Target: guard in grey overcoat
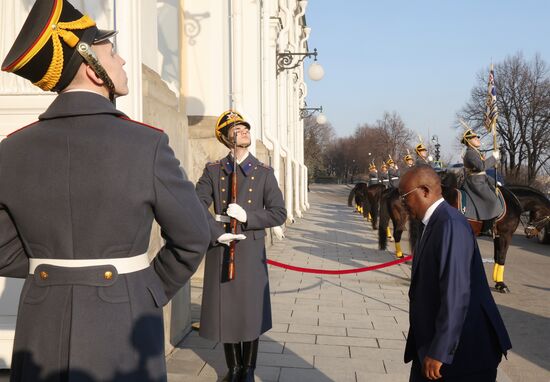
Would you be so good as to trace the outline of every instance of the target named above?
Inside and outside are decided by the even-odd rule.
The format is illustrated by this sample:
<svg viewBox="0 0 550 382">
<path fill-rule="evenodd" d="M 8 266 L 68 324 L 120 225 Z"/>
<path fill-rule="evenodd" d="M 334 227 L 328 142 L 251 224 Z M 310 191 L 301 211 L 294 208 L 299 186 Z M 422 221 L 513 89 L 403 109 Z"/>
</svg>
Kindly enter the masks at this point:
<svg viewBox="0 0 550 382">
<path fill-rule="evenodd" d="M 415 166 L 422 165 L 427 165 L 431 167 L 432 167 L 432 163 L 433 159 L 432 158 L 429 154 L 427 149 L 425 145 L 421 142 L 415 146 L 415 151 L 417 155 L 417 157 L 415 161 Z"/>
<path fill-rule="evenodd" d="M 400 173 L 399 169 L 392 158 L 390 157 L 386 162 L 387 166 L 388 164 L 388 168 L 389 186 L 392 188 L 398 188 L 399 184 L 399 181 Z"/>
<path fill-rule="evenodd" d="M 389 186 L 389 177 L 388 168 L 385 162 L 382 162 L 381 169 L 379 173 L 378 173 L 380 181 L 380 183 L 382 183 L 387 189 Z"/>
<path fill-rule="evenodd" d="M 112 43 L 100 39 L 110 34 L 93 26 L 73 31 L 75 38 L 94 51 L 97 61 L 86 66 L 62 37 L 63 56 L 55 56 L 60 52 L 41 51 L 33 39 L 46 27 L 45 38 L 52 29 L 47 22 L 69 26 L 73 20 L 80 20 L 79 26 L 91 24 L 65 0 L 43 0 L 36 3 L 2 68 L 38 82 L 32 76 L 44 76 L 43 64 L 58 61 L 62 66 L 61 77 L 51 76 L 40 83 L 45 88 L 63 90 L 37 122 L 15 132 L 0 143 L 0 275 L 25 278 L 19 305 L 12 362 L 11 381 L 98 381 L 166 381 L 162 308 L 187 281 L 199 265 L 210 239 L 207 217 L 191 183 L 186 181 L 165 134 L 159 130 L 131 120 L 115 108 L 109 99 L 127 93 L 123 61 L 112 49 Z M 150 262 L 147 255 L 153 219 L 160 224 L 165 244 Z M 27 64 L 15 69 L 26 51 L 38 55 L 26 57 Z M 99 70 L 104 60 L 109 60 L 109 70 Z M 107 76 L 112 86 L 106 86 Z"/>
<path fill-rule="evenodd" d="M 266 228 L 282 225 L 286 219 L 284 201 L 272 168 L 258 161 L 246 148 L 250 143 L 249 125 L 237 112 L 229 111 L 220 116 L 215 133 L 221 142 L 232 148 L 233 129 L 239 131 L 237 157 L 241 159 L 237 165 L 237 201 L 232 205 L 231 183 L 234 166 L 234 159 L 232 153 L 221 159 L 207 164 L 196 186 L 197 194 L 207 210 L 212 204 L 214 216 L 209 215 L 211 242 L 206 258 L 200 329 L 200 335 L 205 338 L 223 343 L 229 370 L 226 381 L 253 381 L 258 337 L 272 327 L 270 297 L 265 245 Z M 234 236 L 240 239 L 235 246 L 235 279 L 228 281 L 226 263 L 229 252 L 228 245 Z M 230 216 L 238 218 L 237 235 L 230 234 Z M 234 213 L 235 204 L 241 215 Z"/>
<path fill-rule="evenodd" d="M 380 183 L 379 177 L 378 176 L 378 172 L 375 164 L 373 163 L 372 162 L 369 166 L 368 181 L 368 186 L 371 186 Z"/>
<path fill-rule="evenodd" d="M 489 179 L 484 170 L 494 167 L 499 157 L 498 151 L 493 152 L 489 158 L 485 159 L 478 149 L 481 143 L 477 134 L 471 130 L 468 130 L 464 133 L 462 141 L 467 147 L 463 160 L 465 172 L 465 181 L 463 187 L 468 194 L 476 209 L 479 220 L 488 221 L 495 218 L 501 213 L 503 209 L 498 197 L 495 192 L 494 186 L 490 184 Z"/>
</svg>

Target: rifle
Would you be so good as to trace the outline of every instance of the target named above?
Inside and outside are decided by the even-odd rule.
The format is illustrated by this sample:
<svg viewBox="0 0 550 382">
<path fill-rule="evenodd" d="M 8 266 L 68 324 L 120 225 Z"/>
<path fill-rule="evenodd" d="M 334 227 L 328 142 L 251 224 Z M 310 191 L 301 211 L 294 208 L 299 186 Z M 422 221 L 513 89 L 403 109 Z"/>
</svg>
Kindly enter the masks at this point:
<svg viewBox="0 0 550 382">
<path fill-rule="evenodd" d="M 237 131 L 238 130 L 234 129 L 233 152 L 233 171 L 231 177 L 231 202 L 236 204 L 237 200 L 237 160 L 236 156 L 237 140 Z M 229 282 L 235 278 L 235 252 L 236 240 L 230 241 L 229 252 L 228 277 Z M 237 219 L 231 217 L 230 223 L 231 233 L 236 234 L 237 232 Z"/>
</svg>

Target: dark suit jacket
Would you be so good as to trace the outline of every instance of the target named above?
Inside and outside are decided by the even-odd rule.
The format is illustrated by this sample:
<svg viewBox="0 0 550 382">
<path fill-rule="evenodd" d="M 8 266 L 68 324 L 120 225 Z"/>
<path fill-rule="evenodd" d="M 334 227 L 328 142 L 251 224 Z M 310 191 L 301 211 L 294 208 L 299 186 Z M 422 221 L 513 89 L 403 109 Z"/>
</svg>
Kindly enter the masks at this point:
<svg viewBox="0 0 550 382">
<path fill-rule="evenodd" d="M 413 261 L 412 278 L 409 292 L 410 304 L 410 327 L 405 352 L 405 362 L 416 359 L 421 363 L 426 355 L 445 363 L 442 369 L 443 376 L 467 374 L 492 368 L 496 368 L 501 358 L 511 347 L 510 339 L 488 286 L 477 242 L 467 221 L 458 211 L 443 201 L 436 209 L 430 219 L 417 248 Z"/>
</svg>

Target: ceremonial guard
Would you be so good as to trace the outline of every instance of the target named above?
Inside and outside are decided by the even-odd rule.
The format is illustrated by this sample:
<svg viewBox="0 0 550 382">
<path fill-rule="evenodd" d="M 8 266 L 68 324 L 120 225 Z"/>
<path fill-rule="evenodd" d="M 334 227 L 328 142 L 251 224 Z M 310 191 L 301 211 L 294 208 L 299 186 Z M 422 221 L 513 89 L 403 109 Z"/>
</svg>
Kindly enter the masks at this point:
<svg viewBox="0 0 550 382">
<path fill-rule="evenodd" d="M 490 183 L 485 170 L 494 167 L 500 156 L 498 151 L 493 151 L 490 157 L 486 159 L 479 151 L 481 144 L 479 137 L 472 129 L 468 129 L 463 133 L 462 144 L 467 146 L 463 159 L 465 174 L 465 180 L 463 188 L 468 194 L 476 209 L 478 219 L 484 221 L 482 231 L 488 233 L 492 225 L 493 221 L 502 211 L 502 207 L 494 188 Z"/>
<path fill-rule="evenodd" d="M 399 178 L 400 174 L 399 169 L 397 165 L 390 155 L 389 158 L 386 162 L 389 168 L 388 169 L 389 183 L 390 187 L 395 188 L 399 187 Z"/>
<path fill-rule="evenodd" d="M 380 183 L 382 183 L 387 189 L 389 186 L 389 182 L 390 182 L 388 170 L 388 167 L 385 162 L 382 162 L 381 167 L 381 169 L 379 175 Z"/>
<path fill-rule="evenodd" d="M 373 161 L 369 166 L 368 182 L 368 186 L 372 186 L 372 185 L 380 183 L 378 176 L 378 173 L 376 165 L 375 165 Z"/>
<path fill-rule="evenodd" d="M 415 162 L 415 165 L 427 165 L 432 166 L 432 164 L 433 158 L 428 154 L 428 150 L 422 142 L 421 142 L 415 146 L 415 151 L 417 155 L 417 158 Z"/>
<path fill-rule="evenodd" d="M 404 157 L 403 159 L 405 163 L 406 168 L 410 168 L 414 166 L 414 160 L 411 154 L 410 154 L 408 149 L 407 148 L 407 153 Z"/>
<path fill-rule="evenodd" d="M 117 32 L 98 29 L 91 18 L 83 15 L 66 0 L 36 0 L 1 69 L 24 77 L 43 90 L 60 93 L 38 121 L 11 134 L 0 145 L 0 275 L 26 279 L 21 293 L 12 360 L 11 381 L 166 381 L 163 314 L 162 308 L 187 281 L 196 269 L 207 249 L 210 237 L 206 214 L 190 182 L 186 181 L 165 134 L 158 129 L 130 120 L 110 102 L 128 92 L 124 62 L 108 39 Z M 150 262 L 147 252 L 153 219 L 160 224 L 165 244 Z"/>
<path fill-rule="evenodd" d="M 260 335 L 272 327 L 270 298 L 265 246 L 266 228 L 282 225 L 286 219 L 284 201 L 272 168 L 258 161 L 247 149 L 251 145 L 250 124 L 236 111 L 227 111 L 219 117 L 215 129 L 217 140 L 232 150 L 226 157 L 206 165 L 203 173 L 196 186 L 196 190 L 206 210 L 213 204 L 214 216 L 209 215 L 211 242 L 206 258 L 200 329 L 200 335 L 205 338 L 223 343 L 227 365 L 229 370 L 223 381 L 253 381 Z M 229 277 L 231 250 L 234 250 L 234 278 Z M 231 230 L 231 219 L 236 219 L 235 232 Z"/>
</svg>

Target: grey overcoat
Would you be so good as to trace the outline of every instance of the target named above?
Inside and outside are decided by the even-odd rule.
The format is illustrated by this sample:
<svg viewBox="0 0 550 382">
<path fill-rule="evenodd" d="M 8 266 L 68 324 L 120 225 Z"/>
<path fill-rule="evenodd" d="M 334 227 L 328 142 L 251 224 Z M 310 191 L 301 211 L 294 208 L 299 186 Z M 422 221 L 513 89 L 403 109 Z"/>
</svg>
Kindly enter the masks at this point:
<svg viewBox="0 0 550 382">
<path fill-rule="evenodd" d="M 398 188 L 399 184 L 400 171 L 396 168 L 390 168 L 388 169 L 389 183 L 390 187 L 397 188 Z"/>
<path fill-rule="evenodd" d="M 209 220 L 211 232 L 211 245 L 206 256 L 204 283 L 201 312 L 200 336 L 224 343 L 232 343 L 254 340 L 272 327 L 270 298 L 265 246 L 265 228 L 279 226 L 286 221 L 286 213 L 283 198 L 272 169 L 262 164 L 251 154 L 238 166 L 237 191 L 237 203 L 247 211 L 247 222 L 238 226 L 238 232 L 245 234 L 247 239 L 237 242 L 235 254 L 235 278 L 231 281 L 225 281 L 226 269 L 224 262 L 228 255 L 229 251 L 227 246 L 217 243 L 217 238 L 224 233 L 230 232 L 230 224 L 215 221 L 209 213 Z M 227 207 L 231 200 L 231 177 L 233 164 L 231 157 L 227 156 L 221 160 L 207 164 L 196 186 L 197 192 L 206 209 L 213 204 L 214 214 L 224 215 Z"/>
<path fill-rule="evenodd" d="M 477 211 L 478 219 L 483 220 L 491 219 L 497 217 L 502 211 L 502 207 L 493 187 L 490 183 L 485 171 L 487 169 L 495 166 L 496 162 L 495 158 L 491 156 L 487 159 L 483 161 L 480 152 L 468 146 L 463 159 L 464 167 L 466 172 L 464 185 L 463 187 L 471 199 Z"/>
<path fill-rule="evenodd" d="M 210 236 L 206 215 L 191 183 L 185 180 L 165 134 L 161 131 L 130 120 L 101 95 L 87 92 L 70 92 L 59 95 L 37 122 L 10 135 L 0 145 L 0 275 L 26 278 L 20 299 L 12 364 L 12 381 L 166 381 L 163 335 L 162 308 L 194 272 L 208 246 Z M 148 268 L 133 273 L 118 274 L 115 267 L 105 265 L 85 268 L 62 268 L 41 264 L 32 276 L 28 275 L 28 257 L 64 259 L 105 259 L 135 256 L 147 252 L 153 218 L 159 223 L 166 243 Z M 113 273 L 111 278 L 104 277 L 107 270 Z M 47 278 L 41 277 L 41 272 L 47 272 Z"/>
<path fill-rule="evenodd" d="M 374 185 L 380 183 L 380 181 L 378 177 L 378 172 L 373 171 L 369 171 L 368 178 L 369 176 L 368 182 L 368 186 Z"/>
</svg>

